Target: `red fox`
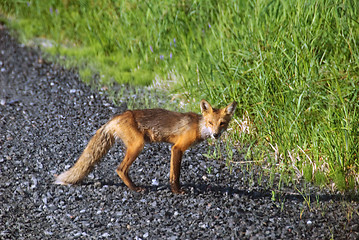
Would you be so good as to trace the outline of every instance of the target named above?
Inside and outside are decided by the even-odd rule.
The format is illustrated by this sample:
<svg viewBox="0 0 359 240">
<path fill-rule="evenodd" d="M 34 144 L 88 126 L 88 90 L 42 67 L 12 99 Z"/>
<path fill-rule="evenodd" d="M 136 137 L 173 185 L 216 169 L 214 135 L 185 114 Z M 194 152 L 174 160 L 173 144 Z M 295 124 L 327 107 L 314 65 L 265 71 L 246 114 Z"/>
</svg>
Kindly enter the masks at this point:
<svg viewBox="0 0 359 240">
<path fill-rule="evenodd" d="M 145 190 L 135 185 L 129 177 L 129 168 L 140 153 L 143 148 L 145 143 L 158 142 L 165 142 L 172 143 L 170 167 L 170 186 L 173 193 L 186 193 L 180 187 L 179 181 L 181 161 L 184 151 L 193 145 L 210 137 L 218 139 L 226 129 L 235 111 L 237 104 L 235 101 L 224 108 L 220 109 L 214 109 L 207 101 L 203 100 L 200 103 L 202 115 L 190 112 L 184 113 L 174 112 L 162 109 L 129 110 L 112 118 L 98 130 L 89 142 L 87 146 L 73 167 L 56 177 L 55 184 L 76 184 L 82 180 L 92 171 L 94 167 L 113 145 L 117 139 L 121 139 L 126 147 L 125 157 L 118 167 L 116 171 L 127 187 L 134 191 L 141 192 Z"/>
</svg>

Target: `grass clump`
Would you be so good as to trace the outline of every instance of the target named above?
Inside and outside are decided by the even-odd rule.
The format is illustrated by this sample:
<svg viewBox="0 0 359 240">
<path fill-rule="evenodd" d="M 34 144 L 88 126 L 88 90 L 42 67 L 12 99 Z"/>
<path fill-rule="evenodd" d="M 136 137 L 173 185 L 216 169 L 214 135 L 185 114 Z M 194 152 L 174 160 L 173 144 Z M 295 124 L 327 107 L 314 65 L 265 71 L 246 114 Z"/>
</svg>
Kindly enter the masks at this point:
<svg viewBox="0 0 359 240">
<path fill-rule="evenodd" d="M 358 48 L 359 30 L 359 3 L 354 0 L 337 0 L 315 1 L 297 0 L 217 1 L 213 0 L 183 1 L 113 1 L 109 0 L 97 1 L 84 0 L 78 1 L 5 1 L 0 2 L 1 11 L 9 17 L 17 17 L 9 23 L 21 32 L 25 38 L 50 39 L 54 41 L 51 51 L 56 55 L 64 55 L 80 68 L 81 75 L 88 79 L 95 73 L 99 74 L 103 83 L 116 82 L 136 84 L 149 84 L 156 78 L 176 80 L 170 91 L 183 95 L 188 103 L 197 102 L 203 97 L 215 105 L 224 105 L 233 100 L 239 101 L 237 116 L 231 127 L 236 134 L 231 134 L 231 141 L 247 147 L 247 155 L 282 173 L 285 168 L 287 173 L 321 184 L 330 184 L 336 189 L 343 190 L 357 188 L 359 184 L 359 162 L 358 158 L 359 140 L 359 52 Z"/>
</svg>

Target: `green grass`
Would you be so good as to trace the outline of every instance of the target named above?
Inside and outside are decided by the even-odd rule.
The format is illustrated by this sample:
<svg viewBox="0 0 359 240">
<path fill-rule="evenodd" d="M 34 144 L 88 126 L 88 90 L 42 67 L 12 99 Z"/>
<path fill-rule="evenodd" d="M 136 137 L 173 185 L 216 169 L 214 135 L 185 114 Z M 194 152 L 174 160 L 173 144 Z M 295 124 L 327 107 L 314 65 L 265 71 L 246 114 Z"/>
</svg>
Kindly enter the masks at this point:
<svg viewBox="0 0 359 240">
<path fill-rule="evenodd" d="M 197 112 L 199 99 L 204 98 L 216 105 L 223 105 L 233 100 L 239 101 L 239 107 L 228 140 L 247 149 L 246 155 L 273 170 L 283 174 L 295 175 L 321 185 L 329 185 L 338 190 L 357 189 L 359 184 L 359 64 L 359 3 L 355 0 L 342 0 L 312 1 L 298 0 L 218 1 L 212 0 L 184 1 L 113 1 L 109 0 L 97 1 L 84 0 L 76 1 L 5 1 L 0 2 L 0 10 L 9 20 L 10 26 L 18 30 L 22 39 L 51 39 L 55 43 L 48 51 L 55 55 L 67 55 L 66 60 L 79 68 L 82 77 L 86 80 L 98 73 L 101 78 L 100 85 L 109 85 L 113 82 L 147 85 L 157 78 L 174 82 L 168 91 L 180 94 Z"/>
</svg>

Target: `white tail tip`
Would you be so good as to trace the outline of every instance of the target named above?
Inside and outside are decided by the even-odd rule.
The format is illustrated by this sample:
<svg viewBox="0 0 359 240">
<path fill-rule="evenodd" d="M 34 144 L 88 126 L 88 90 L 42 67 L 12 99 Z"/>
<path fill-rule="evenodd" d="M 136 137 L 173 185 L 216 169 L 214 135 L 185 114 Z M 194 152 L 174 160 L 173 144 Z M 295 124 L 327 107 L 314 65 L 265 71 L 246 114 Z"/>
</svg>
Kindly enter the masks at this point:
<svg viewBox="0 0 359 240">
<path fill-rule="evenodd" d="M 58 175 L 56 175 L 58 174 L 54 175 L 55 179 L 54 184 L 61 185 L 72 185 L 68 183 L 67 183 L 60 179 Z"/>
</svg>

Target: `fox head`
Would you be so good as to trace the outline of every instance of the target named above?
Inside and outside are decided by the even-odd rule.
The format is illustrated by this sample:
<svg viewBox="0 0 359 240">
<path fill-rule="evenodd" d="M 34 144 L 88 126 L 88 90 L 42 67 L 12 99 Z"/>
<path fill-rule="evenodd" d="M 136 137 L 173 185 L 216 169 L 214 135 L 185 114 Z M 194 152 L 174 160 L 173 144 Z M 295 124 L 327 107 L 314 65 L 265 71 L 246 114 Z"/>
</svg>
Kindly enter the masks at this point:
<svg viewBox="0 0 359 240">
<path fill-rule="evenodd" d="M 209 137 L 213 138 L 218 139 L 221 135 L 227 128 L 229 123 L 232 118 L 236 108 L 237 102 L 235 101 L 230 104 L 224 108 L 218 109 L 213 108 L 205 99 L 200 102 L 201 111 L 203 116 L 203 123 L 201 127 L 201 134 L 204 139 Z"/>
</svg>

